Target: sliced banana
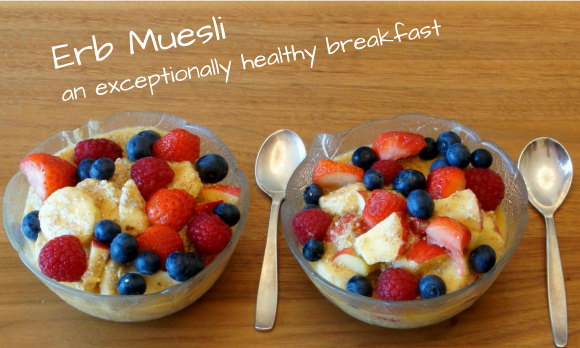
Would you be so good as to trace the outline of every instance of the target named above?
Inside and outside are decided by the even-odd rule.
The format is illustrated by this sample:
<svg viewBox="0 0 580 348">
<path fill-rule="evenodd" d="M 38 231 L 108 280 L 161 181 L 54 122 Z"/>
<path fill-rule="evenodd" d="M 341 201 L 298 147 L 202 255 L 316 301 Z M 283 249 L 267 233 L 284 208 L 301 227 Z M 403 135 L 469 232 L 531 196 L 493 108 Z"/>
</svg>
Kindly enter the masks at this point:
<svg viewBox="0 0 580 348">
<path fill-rule="evenodd" d="M 88 266 L 80 281 L 76 284 L 77 289 L 92 292 L 100 281 L 109 255 L 109 250 L 108 246 L 100 244 L 100 243 L 93 241 L 89 255 L 88 262 Z"/>
<path fill-rule="evenodd" d="M 115 184 L 120 188 L 129 180 L 131 179 L 131 168 L 133 163 L 126 158 L 118 158 L 115 162 L 115 170 L 113 176 L 108 180 Z"/>
<path fill-rule="evenodd" d="M 197 172 L 193 167 L 192 163 L 188 161 L 184 161 L 180 162 L 169 162 L 170 167 L 174 171 L 175 175 L 174 179 L 168 186 L 168 188 L 173 189 L 182 189 L 190 193 L 193 197 L 197 197 L 202 187 L 202 183 L 199 176 Z"/>
<path fill-rule="evenodd" d="M 118 295 L 117 288 L 117 284 L 120 278 L 125 274 L 129 272 L 129 267 L 125 265 L 118 263 L 111 259 L 109 259 L 106 263 L 99 286 L 100 290 L 100 294 L 107 295 Z"/>
<path fill-rule="evenodd" d="M 100 211 L 102 220 L 108 219 L 119 223 L 119 206 L 121 194 L 121 190 L 114 184 L 105 180 L 85 179 L 77 185 L 77 188 L 83 190 L 93 198 L 96 206 Z"/>
<path fill-rule="evenodd" d="M 123 187 L 119 207 L 119 215 L 122 231 L 136 236 L 145 231 L 149 227 L 149 223 L 145 209 L 146 202 L 142 197 L 134 181 L 132 180 L 128 180 Z"/>
<path fill-rule="evenodd" d="M 183 242 L 185 252 L 195 252 L 195 248 L 192 241 L 191 241 L 187 235 L 187 226 L 185 226 L 178 232 Z"/>
</svg>

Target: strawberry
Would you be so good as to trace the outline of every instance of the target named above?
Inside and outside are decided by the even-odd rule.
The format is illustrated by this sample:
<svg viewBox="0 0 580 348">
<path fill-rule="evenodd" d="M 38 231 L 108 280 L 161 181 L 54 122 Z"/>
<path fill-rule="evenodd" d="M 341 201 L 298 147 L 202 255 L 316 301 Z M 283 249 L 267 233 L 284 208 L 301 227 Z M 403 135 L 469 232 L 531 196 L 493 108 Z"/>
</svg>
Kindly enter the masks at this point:
<svg viewBox="0 0 580 348">
<path fill-rule="evenodd" d="M 412 273 L 405 270 L 396 268 L 387 268 L 379 277 L 377 288 L 378 297 L 383 300 L 390 301 L 403 301 L 414 300 L 418 294 L 418 284 Z"/>
<path fill-rule="evenodd" d="M 415 156 L 419 154 L 423 148 L 427 146 L 426 142 L 423 136 L 421 135 L 408 132 L 398 131 L 392 131 L 390 132 L 386 132 L 379 135 L 372 145 L 372 149 L 376 152 L 380 160 L 395 160 Z"/>
<path fill-rule="evenodd" d="M 370 229 L 388 217 L 394 212 L 401 212 L 405 213 L 407 209 L 405 200 L 394 193 L 384 190 L 374 190 L 366 203 L 362 213 L 362 218 Z"/>
<path fill-rule="evenodd" d="M 463 259 L 463 251 L 466 247 L 471 239 L 471 233 L 469 229 L 462 224 L 453 219 L 446 217 L 437 217 L 430 223 L 426 230 L 427 236 L 427 242 L 444 248 L 448 251 L 453 262 L 456 266 L 461 276 L 465 275 L 465 263 Z"/>
<path fill-rule="evenodd" d="M 193 242 L 196 252 L 201 254 L 216 255 L 218 254 L 226 248 L 232 236 L 232 232 L 231 227 L 221 220 L 217 215 L 213 214 L 202 213 L 193 217 L 189 224 L 186 232 L 189 239 Z"/>
<path fill-rule="evenodd" d="M 75 146 L 74 153 L 74 159 L 77 164 L 88 158 L 95 160 L 102 158 L 110 158 L 113 162 L 117 159 L 122 157 L 123 151 L 121 147 L 109 139 L 99 138 L 92 139 L 88 139 L 81 141 Z"/>
<path fill-rule="evenodd" d="M 216 255 L 200 255 L 200 257 L 204 265 L 204 269 L 208 267 L 215 259 L 218 256 Z"/>
<path fill-rule="evenodd" d="M 163 160 L 151 157 L 147 157 L 138 160 L 131 166 L 131 176 L 138 188 L 143 198 L 147 200 L 158 190 L 162 188 L 166 188 L 169 183 L 173 180 L 175 174 L 169 165 Z"/>
<path fill-rule="evenodd" d="M 312 182 L 324 188 L 327 187 L 337 187 L 356 182 L 362 182 L 365 171 L 363 169 L 350 164 L 334 162 L 334 161 L 326 159 L 321 159 L 317 164 L 314 170 L 312 178 Z"/>
<path fill-rule="evenodd" d="M 200 152 L 200 138 L 196 135 L 189 132 L 183 129 L 174 129 L 153 144 L 152 149 L 152 153 L 154 157 L 173 162 L 189 161 L 194 162 L 199 158 Z"/>
<path fill-rule="evenodd" d="M 472 168 L 465 171 L 466 187 L 472 191 L 473 191 L 483 209 L 487 211 L 495 210 L 500 205 L 505 193 L 505 185 L 502 178 L 492 170 L 487 168 Z"/>
<path fill-rule="evenodd" d="M 181 230 L 188 222 L 194 212 L 196 205 L 195 198 L 186 191 L 182 189 L 160 189 L 146 202 L 146 210 L 149 221 L 154 225 L 163 225 L 168 226 L 177 231 Z"/>
<path fill-rule="evenodd" d="M 220 200 L 219 200 L 217 201 L 209 202 L 205 203 L 201 203 L 196 205 L 194 211 L 194 215 L 198 215 L 202 213 L 212 213 L 215 207 L 224 201 Z"/>
<path fill-rule="evenodd" d="M 204 185 L 198 195 L 197 199 L 199 203 L 204 203 L 216 201 L 220 200 L 226 203 L 236 205 L 238 201 L 241 194 L 241 189 L 240 187 L 225 185 Z"/>
<path fill-rule="evenodd" d="M 139 247 L 139 252 L 147 251 L 151 251 L 158 255 L 161 261 L 162 270 L 166 270 L 165 265 L 166 260 L 169 255 L 170 254 L 175 251 L 184 251 L 183 241 L 178 233 L 173 229 L 167 226 L 159 225 L 155 225 L 149 227 L 145 232 L 136 237 Z"/>
<path fill-rule="evenodd" d="M 50 240 L 42 248 L 39 255 L 39 266 L 43 274 L 54 280 L 69 282 L 79 281 L 87 269 L 87 256 L 80 241 L 77 237 L 70 235 L 63 235 Z"/>
<path fill-rule="evenodd" d="M 328 230 L 332 222 L 332 217 L 322 209 L 306 209 L 308 210 L 303 210 L 296 214 L 292 221 L 292 227 L 300 243 L 304 245 L 308 240 L 313 239 L 323 241 Z"/>
<path fill-rule="evenodd" d="M 407 260 L 415 262 L 418 264 L 421 264 L 441 255 L 445 255 L 446 253 L 445 249 L 436 245 L 428 244 L 428 242 L 424 240 L 419 240 L 411 245 L 407 251 L 406 256 Z"/>
<path fill-rule="evenodd" d="M 458 191 L 464 190 L 466 187 L 466 180 L 465 173 L 457 167 L 450 166 L 436 169 L 428 175 L 427 184 L 427 190 L 433 199 L 440 199 L 449 197 L 452 194 Z"/>
<path fill-rule="evenodd" d="M 37 194 L 44 200 L 50 196 L 55 191 L 68 186 L 75 186 L 77 182 L 76 173 L 76 167 L 67 161 L 58 157 L 52 155 L 41 153 L 34 153 L 25 157 L 20 164 L 20 169 L 27 178 L 29 183 Z"/>
<path fill-rule="evenodd" d="M 359 236 L 367 232 L 368 228 L 360 216 L 355 214 L 346 214 L 334 223 L 326 235 L 323 241 L 333 243 L 339 249 L 343 249 L 351 246 L 354 244 L 354 240 Z"/>
<path fill-rule="evenodd" d="M 383 176 L 384 185 L 388 185 L 392 183 L 395 177 L 398 173 L 404 169 L 399 163 L 393 160 L 381 160 L 374 163 L 370 168 L 375 169 L 381 172 Z"/>
<path fill-rule="evenodd" d="M 408 220 L 408 224 L 410 228 L 410 231 L 416 236 L 420 238 L 422 238 L 426 237 L 426 228 L 427 228 L 429 224 L 429 220 L 425 220 L 415 217 L 409 217 Z"/>
</svg>

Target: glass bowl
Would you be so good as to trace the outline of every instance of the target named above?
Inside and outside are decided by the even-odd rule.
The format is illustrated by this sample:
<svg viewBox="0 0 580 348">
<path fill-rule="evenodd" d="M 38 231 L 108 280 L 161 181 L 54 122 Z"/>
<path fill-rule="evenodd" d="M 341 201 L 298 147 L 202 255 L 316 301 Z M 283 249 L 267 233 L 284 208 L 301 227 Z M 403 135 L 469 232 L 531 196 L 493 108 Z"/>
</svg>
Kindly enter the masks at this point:
<svg viewBox="0 0 580 348">
<path fill-rule="evenodd" d="M 6 189 L 3 202 L 3 217 L 6 234 L 23 263 L 47 286 L 63 300 L 74 307 L 88 314 L 107 320 L 130 322 L 151 320 L 169 315 L 182 309 L 194 302 L 210 289 L 226 267 L 241 235 L 247 216 L 249 204 L 249 187 L 244 173 L 239 169 L 232 153 L 217 135 L 205 127 L 188 123 L 183 119 L 173 115 L 162 113 L 137 111 L 120 113 L 101 121 L 90 121 L 79 129 L 60 132 L 38 145 L 32 152 L 41 152 L 53 154 L 84 139 L 122 128 L 135 127 L 154 127 L 168 131 L 175 128 L 182 128 L 199 136 L 201 140 L 201 154 L 212 153 L 220 154 L 227 160 L 230 170 L 223 183 L 242 187 L 238 206 L 241 213 L 241 219 L 235 227 L 230 243 L 207 268 L 188 281 L 173 286 L 161 292 L 143 295 L 122 296 L 100 295 L 71 288 L 55 281 L 42 274 L 32 254 L 25 249 L 26 240 L 21 231 L 21 224 L 29 187 L 28 181 L 22 172 L 18 172 L 10 181 Z"/>
<path fill-rule="evenodd" d="M 471 306 L 492 284 L 513 254 L 522 239 L 528 219 L 527 204 L 527 191 L 524 181 L 515 164 L 501 148 L 493 142 L 481 139 L 475 131 L 454 121 L 415 114 L 405 114 L 389 119 L 369 122 L 337 134 L 316 134 L 305 159 L 293 174 L 287 186 L 285 203 L 282 208 L 282 223 L 284 235 L 290 249 L 307 275 L 317 288 L 328 300 L 348 314 L 366 323 L 391 328 L 414 328 L 435 324 L 452 317 Z M 506 188 L 503 204 L 506 224 L 506 244 L 505 251 L 492 270 L 470 285 L 452 293 L 434 299 L 395 302 L 376 299 L 353 294 L 332 284 L 320 276 L 302 255 L 301 246 L 292 228 L 291 221 L 303 206 L 302 193 L 304 187 L 310 184 L 313 171 L 316 164 L 320 159 L 331 158 L 371 143 L 381 133 L 395 130 L 412 132 L 435 138 L 443 131 L 452 130 L 460 135 L 465 145 L 471 149 L 484 148 L 490 151 L 494 157 L 492 168 L 504 179 Z"/>
</svg>

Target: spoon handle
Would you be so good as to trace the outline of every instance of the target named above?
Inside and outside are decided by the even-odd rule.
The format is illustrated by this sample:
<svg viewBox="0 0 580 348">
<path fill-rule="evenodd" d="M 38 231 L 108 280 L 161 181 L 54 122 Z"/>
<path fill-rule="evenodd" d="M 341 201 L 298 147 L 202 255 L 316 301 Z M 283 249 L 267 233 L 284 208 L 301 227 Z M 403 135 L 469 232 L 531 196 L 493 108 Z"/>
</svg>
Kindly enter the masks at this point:
<svg viewBox="0 0 580 348">
<path fill-rule="evenodd" d="M 283 198 L 273 197 L 265 251 L 260 279 L 257 298 L 255 321 L 255 329 L 259 331 L 268 331 L 272 330 L 275 320 L 277 308 L 278 292 L 277 257 L 277 233 L 279 210 L 280 205 Z"/>
<path fill-rule="evenodd" d="M 550 319 L 552 329 L 552 333 L 554 342 L 557 347 L 565 347 L 567 343 L 567 311 L 564 279 L 554 220 L 552 216 L 546 217 L 547 239 L 547 274 L 548 300 Z"/>
</svg>

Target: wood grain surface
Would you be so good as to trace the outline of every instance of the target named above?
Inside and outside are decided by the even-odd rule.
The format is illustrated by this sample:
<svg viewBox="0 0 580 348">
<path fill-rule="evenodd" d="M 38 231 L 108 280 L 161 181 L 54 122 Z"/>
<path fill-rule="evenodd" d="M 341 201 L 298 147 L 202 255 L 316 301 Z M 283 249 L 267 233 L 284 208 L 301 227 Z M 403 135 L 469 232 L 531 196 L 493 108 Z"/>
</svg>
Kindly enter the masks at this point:
<svg viewBox="0 0 580 348">
<path fill-rule="evenodd" d="M 146 110 L 167 112 L 213 129 L 232 150 L 251 184 L 251 208 L 244 233 L 227 269 L 212 289 L 195 304 L 169 317 L 145 323 L 122 324 L 95 319 L 64 303 L 28 271 L 21 263 L 4 234 L 0 232 L 0 347 L 263 347 L 342 346 L 486 347 L 505 346 L 552 347 L 545 283 L 545 227 L 540 215 L 530 208 L 529 223 L 521 245 L 493 286 L 472 308 L 441 324 L 416 330 L 391 330 L 368 325 L 349 317 L 322 297 L 292 257 L 281 234 L 279 238 L 279 306 L 275 330 L 263 334 L 253 329 L 255 302 L 268 221 L 270 200 L 254 184 L 254 161 L 259 147 L 269 134 L 281 128 L 294 129 L 308 145 L 316 133 L 341 131 L 367 121 L 410 112 L 422 113 L 457 120 L 475 129 L 482 137 L 496 141 L 516 160 L 522 148 L 532 139 L 546 135 L 558 139 L 571 154 L 575 171 L 580 174 L 580 3 L 443 3 L 394 2 L 390 3 L 4 3 L 0 4 L 0 193 L 17 170 L 20 159 L 42 140 L 61 130 L 71 130 L 92 119 L 102 119 L 121 111 Z M 580 236 L 577 219 L 580 202 L 580 179 L 575 178 L 567 200 L 555 216 L 567 290 L 570 347 L 580 347 Z M 185 82 L 157 85 L 153 97 L 146 88 L 96 97 L 93 89 L 100 83 L 158 73 L 164 67 L 183 67 L 206 64 L 212 58 L 233 63 L 228 84 L 221 75 Z M 211 16 L 222 17 L 228 39 L 157 52 L 150 48 L 129 55 L 129 30 L 143 34 L 149 28 L 165 37 L 186 28 L 195 29 L 211 23 Z M 329 55 L 325 51 L 325 36 L 334 41 L 373 36 L 378 29 L 393 30 L 396 22 L 404 23 L 406 29 L 431 25 L 434 19 L 441 25 L 440 36 Z M 79 48 L 90 45 L 93 34 L 99 42 L 113 42 L 115 52 L 107 59 L 97 63 L 89 50 L 82 64 L 55 70 L 50 47 L 63 44 Z M 313 69 L 307 60 L 242 71 L 239 54 L 250 57 L 272 53 L 285 45 L 309 49 L 318 46 Z M 65 89 L 81 86 L 87 90 L 87 98 L 66 102 L 60 100 Z"/>
</svg>

